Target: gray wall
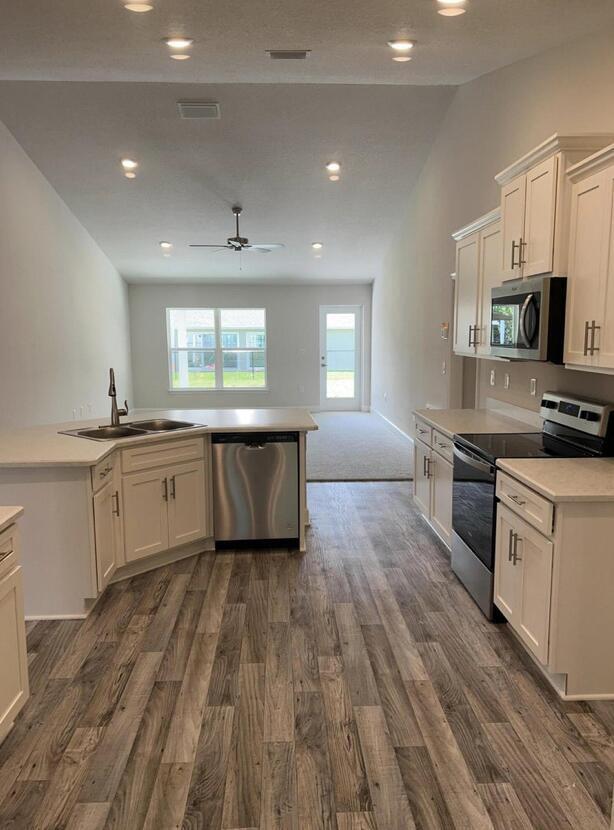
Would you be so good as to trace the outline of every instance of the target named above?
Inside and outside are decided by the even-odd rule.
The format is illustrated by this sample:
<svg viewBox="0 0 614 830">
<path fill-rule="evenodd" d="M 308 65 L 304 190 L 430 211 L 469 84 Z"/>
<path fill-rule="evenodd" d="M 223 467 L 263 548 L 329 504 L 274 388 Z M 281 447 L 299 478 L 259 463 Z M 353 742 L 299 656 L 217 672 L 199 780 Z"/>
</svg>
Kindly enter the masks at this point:
<svg viewBox="0 0 614 830">
<path fill-rule="evenodd" d="M 113 266 L 4 126 L 0 123 L 0 425 L 5 427 L 71 420 L 75 409 L 78 417 L 93 417 L 108 412 L 108 369 L 112 364 L 116 368 L 121 394 L 131 395 L 127 287 Z"/>
<path fill-rule="evenodd" d="M 372 405 L 405 430 L 411 426 L 411 409 L 431 404 L 438 406 L 459 405 L 463 398 L 461 360 L 455 357 L 450 374 L 450 342 L 440 340 L 440 323 L 452 319 L 452 289 L 449 275 L 454 269 L 455 248 L 450 232 L 499 204 L 499 190 L 493 178 L 497 172 L 555 132 L 614 132 L 614 31 L 610 30 L 494 72 L 459 88 L 449 108 L 426 165 L 408 201 L 407 213 L 387 257 L 384 272 L 375 282 L 373 296 L 373 367 Z M 482 360 L 479 373 L 483 394 L 536 409 L 539 400 L 528 395 L 528 376 L 538 378 L 538 392 L 547 387 L 614 398 L 614 379 L 535 364 L 508 364 L 504 371 L 502 365 Z M 491 367 L 496 368 L 497 386 L 482 388 Z M 511 373 L 511 390 L 503 390 L 503 371 Z M 443 360 L 448 361 L 448 374 L 441 375 Z"/>
<path fill-rule="evenodd" d="M 370 367 L 371 285 L 237 285 L 135 285 L 129 286 L 135 402 L 138 406 L 148 408 L 169 407 L 192 408 L 281 406 L 300 406 L 317 407 L 319 403 L 319 306 L 329 304 L 363 305 L 363 406 L 369 406 Z M 267 313 L 268 363 L 268 390 L 235 391 L 169 392 L 166 328 L 166 307 L 265 307 Z"/>
</svg>

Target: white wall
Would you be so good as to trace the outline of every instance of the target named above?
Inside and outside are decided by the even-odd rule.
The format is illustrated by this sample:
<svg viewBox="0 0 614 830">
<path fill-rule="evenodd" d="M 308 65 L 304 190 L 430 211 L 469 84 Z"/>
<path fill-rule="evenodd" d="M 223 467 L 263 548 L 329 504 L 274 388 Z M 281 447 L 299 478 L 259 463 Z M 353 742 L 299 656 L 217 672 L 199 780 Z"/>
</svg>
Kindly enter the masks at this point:
<svg viewBox="0 0 614 830">
<path fill-rule="evenodd" d="M 440 323 L 452 318 L 452 289 L 449 275 L 454 269 L 454 247 L 450 232 L 497 205 L 499 191 L 493 177 L 499 171 L 554 132 L 614 132 L 614 52 L 612 48 L 613 30 L 556 49 L 482 77 L 459 88 L 449 108 L 419 180 L 409 198 L 407 214 L 389 252 L 383 275 L 375 281 L 373 296 L 373 406 L 405 430 L 411 425 L 411 409 L 431 403 L 436 406 L 458 405 L 462 397 L 462 380 L 457 357 L 450 375 L 450 343 L 440 339 Z M 490 368 L 497 367 L 497 386 L 488 388 L 488 395 L 536 409 L 539 398 L 529 397 L 527 375 L 538 378 L 538 392 L 548 387 L 614 398 L 614 380 L 536 364 L 509 364 L 512 388 L 503 391 L 501 364 L 483 361 L 480 370 L 482 385 Z M 448 361 L 448 375 L 441 375 L 443 360 Z"/>
<path fill-rule="evenodd" d="M 120 394 L 131 395 L 127 288 L 117 271 L 4 126 L 0 125 L 0 426 L 11 426 L 70 420 L 82 406 L 85 417 L 106 414 L 108 409 L 108 367 L 115 366 Z"/>
<path fill-rule="evenodd" d="M 135 400 L 139 407 L 175 407 L 188 408 L 285 406 L 303 406 L 314 407 L 319 404 L 319 306 L 327 304 L 363 305 L 364 351 L 363 405 L 369 405 L 370 377 L 370 339 L 371 285 L 207 285 L 134 285 L 129 287 Z M 267 312 L 268 362 L 268 390 L 241 391 L 169 392 L 166 326 L 166 307 L 265 307 Z"/>
</svg>

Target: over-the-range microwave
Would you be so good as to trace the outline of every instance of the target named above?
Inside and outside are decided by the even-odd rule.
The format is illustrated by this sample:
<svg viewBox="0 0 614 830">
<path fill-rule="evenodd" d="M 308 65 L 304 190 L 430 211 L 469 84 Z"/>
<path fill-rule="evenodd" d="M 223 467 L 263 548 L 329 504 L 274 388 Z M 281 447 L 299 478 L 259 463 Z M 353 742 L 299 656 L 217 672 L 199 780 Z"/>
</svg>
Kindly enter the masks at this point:
<svg viewBox="0 0 614 830">
<path fill-rule="evenodd" d="M 490 340 L 491 354 L 502 358 L 563 363 L 565 317 L 566 278 L 543 276 L 506 284 L 491 290 L 491 317 Z"/>
</svg>

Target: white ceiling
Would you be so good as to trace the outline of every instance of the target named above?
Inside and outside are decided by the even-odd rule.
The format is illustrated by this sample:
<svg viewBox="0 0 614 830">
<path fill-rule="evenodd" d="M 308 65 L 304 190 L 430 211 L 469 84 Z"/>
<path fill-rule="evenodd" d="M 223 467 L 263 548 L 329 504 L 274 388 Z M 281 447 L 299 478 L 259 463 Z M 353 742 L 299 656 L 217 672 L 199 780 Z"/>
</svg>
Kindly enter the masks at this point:
<svg viewBox="0 0 614 830">
<path fill-rule="evenodd" d="M 0 79 L 209 82 L 407 84 L 458 84 L 614 22 L 613 0 L 467 0 L 468 14 L 452 19 L 436 14 L 437 0 L 229 0 L 210 4 L 199 0 L 151 0 L 155 10 L 142 15 L 126 11 L 121 0 L 0 0 Z M 196 38 L 192 60 L 181 62 L 170 61 L 160 38 L 180 34 Z M 384 42 L 403 35 L 417 39 L 414 61 L 406 64 L 393 63 Z M 309 48 L 314 51 L 306 62 L 272 62 L 264 51 L 271 48 Z"/>
<path fill-rule="evenodd" d="M 453 85 L 614 22 L 614 2 L 605 0 L 467 0 L 468 13 L 455 19 L 438 16 L 436 0 L 259 0 L 204 3 L 200 0 L 150 0 L 156 9 L 143 15 L 125 11 L 122 0 L 0 0 L 0 117 L 127 280 L 371 280 L 379 273 L 383 256 L 454 91 Z M 230 206 L 237 201 L 243 205 L 242 234 L 254 241 L 283 242 L 285 249 L 266 255 L 204 252 L 187 248 L 188 242 L 223 242 L 233 230 Z M 221 121 L 179 120 L 176 102 L 182 99 L 218 100 L 222 109 Z M 196 38 L 190 61 L 171 61 L 160 38 L 180 34 Z M 384 41 L 402 35 L 416 39 L 414 61 L 395 64 Z M 306 62 L 274 62 L 265 54 L 265 48 L 312 48 Z M 122 177 L 118 159 L 131 156 L 140 162 L 138 177 L 131 182 Z M 329 183 L 322 166 L 333 157 L 344 165 L 340 183 Z M 164 259 L 157 244 L 162 239 L 174 242 L 173 256 Z M 316 259 L 310 243 L 323 241 L 322 258 Z"/>
<path fill-rule="evenodd" d="M 375 278 L 410 189 L 425 160 L 428 149 L 454 90 L 444 87 L 265 85 L 219 85 L 0 82 L 0 118 L 129 282 L 144 279 L 346 280 L 367 282 Z M 188 249 L 188 242 L 221 242 L 234 233 L 231 205 L 237 201 L 244 206 L 241 233 L 255 242 L 283 242 L 285 249 L 267 254 L 242 254 L 242 271 L 238 253 Z M 221 120 L 181 120 L 177 112 L 176 100 L 197 98 L 220 101 Z M 139 160 L 138 177 L 130 182 L 121 175 L 120 159 L 126 156 Z M 342 164 L 341 181 L 330 183 L 323 164 L 334 157 Z M 163 258 L 158 241 L 173 241 L 172 257 Z M 322 258 L 316 259 L 311 242 L 323 242 Z"/>
</svg>

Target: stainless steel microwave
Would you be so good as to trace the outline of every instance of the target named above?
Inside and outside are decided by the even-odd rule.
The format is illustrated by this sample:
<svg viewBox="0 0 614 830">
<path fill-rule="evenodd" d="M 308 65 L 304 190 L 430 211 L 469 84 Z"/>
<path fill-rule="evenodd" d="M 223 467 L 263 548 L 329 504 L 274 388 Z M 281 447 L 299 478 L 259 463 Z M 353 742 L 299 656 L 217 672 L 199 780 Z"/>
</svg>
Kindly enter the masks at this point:
<svg viewBox="0 0 614 830">
<path fill-rule="evenodd" d="M 491 292 L 491 311 L 490 340 L 491 354 L 510 359 L 557 362 L 563 363 L 565 316 L 566 278 L 545 276 L 532 278 L 493 288 Z"/>
</svg>

